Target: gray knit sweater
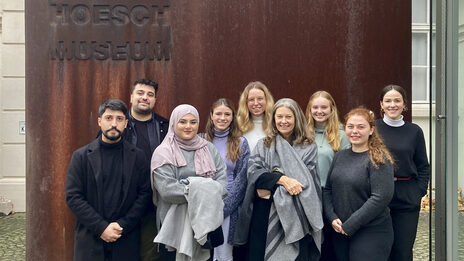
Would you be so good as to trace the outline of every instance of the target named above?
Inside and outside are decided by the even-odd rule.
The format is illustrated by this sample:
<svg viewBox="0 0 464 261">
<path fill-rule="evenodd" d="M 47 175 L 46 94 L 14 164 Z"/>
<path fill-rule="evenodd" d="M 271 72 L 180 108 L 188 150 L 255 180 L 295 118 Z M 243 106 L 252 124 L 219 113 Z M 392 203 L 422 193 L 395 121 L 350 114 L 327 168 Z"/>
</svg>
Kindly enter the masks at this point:
<svg viewBox="0 0 464 261">
<path fill-rule="evenodd" d="M 381 164 L 378 169 L 373 166 L 370 161 L 368 151 L 360 153 L 353 152 L 350 148 L 337 153 L 334 158 L 323 193 L 324 214 L 330 222 L 338 218 L 343 222 L 342 229 L 349 235 L 355 234 L 357 230 L 364 226 L 373 225 L 383 222 L 389 215 L 389 210 L 388 205 L 393 195 L 394 190 L 393 167 L 390 163 Z"/>
</svg>

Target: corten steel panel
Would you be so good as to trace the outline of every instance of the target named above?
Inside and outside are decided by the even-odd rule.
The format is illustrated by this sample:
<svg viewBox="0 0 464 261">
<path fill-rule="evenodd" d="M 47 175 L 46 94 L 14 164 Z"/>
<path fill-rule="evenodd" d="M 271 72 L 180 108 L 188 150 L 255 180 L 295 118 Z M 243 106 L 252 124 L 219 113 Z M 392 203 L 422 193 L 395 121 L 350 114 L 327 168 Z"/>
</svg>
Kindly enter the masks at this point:
<svg viewBox="0 0 464 261">
<path fill-rule="evenodd" d="M 311 92 L 323 89 L 333 94 L 342 115 L 355 106 L 363 104 L 377 112 L 379 91 L 386 84 L 395 83 L 405 87 L 410 95 L 411 77 L 411 64 L 410 1 L 396 0 L 361 1 L 357 0 L 335 1 L 323 0 L 187 0 L 117 1 L 64 1 L 26 0 L 26 114 L 27 132 L 26 141 L 27 175 L 27 260 L 72 260 L 74 218 L 65 204 L 64 187 L 66 169 L 73 151 L 93 139 L 98 130 L 96 122 L 98 105 L 107 98 L 120 98 L 128 103 L 131 82 L 142 77 L 150 78 L 160 83 L 156 111 L 167 117 L 175 106 L 181 103 L 191 103 L 199 109 L 203 127 L 211 103 L 218 98 L 227 97 L 237 102 L 240 92 L 249 81 L 261 80 L 269 87 L 275 98 L 290 97 L 298 101 L 304 111 Z"/>
</svg>

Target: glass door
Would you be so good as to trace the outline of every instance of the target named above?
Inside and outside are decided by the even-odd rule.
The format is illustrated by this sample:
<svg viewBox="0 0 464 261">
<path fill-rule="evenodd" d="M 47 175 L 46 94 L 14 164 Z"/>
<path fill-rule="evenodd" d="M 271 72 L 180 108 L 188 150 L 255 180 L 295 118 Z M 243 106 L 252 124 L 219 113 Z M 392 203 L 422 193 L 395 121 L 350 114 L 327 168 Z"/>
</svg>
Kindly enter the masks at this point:
<svg viewBox="0 0 464 261">
<path fill-rule="evenodd" d="M 464 62 L 464 0 L 431 0 L 436 3 L 436 48 L 436 74 L 433 80 L 436 84 L 436 113 L 434 114 L 436 126 L 435 140 L 436 144 L 435 153 L 435 177 L 436 199 L 434 247 L 435 260 L 464 260 L 464 146 Z"/>
<path fill-rule="evenodd" d="M 457 140 L 454 145 L 457 146 L 456 163 L 457 163 L 456 170 L 457 179 L 456 200 L 457 207 L 455 213 L 457 222 L 454 227 L 456 227 L 454 232 L 457 233 L 457 260 L 464 260 L 464 159 L 464 83 L 464 0 L 460 0 L 458 3 L 457 22 L 458 20 L 457 33 L 457 75 L 457 104 L 452 108 L 457 111 L 456 116 L 457 124 L 455 132 L 457 135 Z"/>
</svg>

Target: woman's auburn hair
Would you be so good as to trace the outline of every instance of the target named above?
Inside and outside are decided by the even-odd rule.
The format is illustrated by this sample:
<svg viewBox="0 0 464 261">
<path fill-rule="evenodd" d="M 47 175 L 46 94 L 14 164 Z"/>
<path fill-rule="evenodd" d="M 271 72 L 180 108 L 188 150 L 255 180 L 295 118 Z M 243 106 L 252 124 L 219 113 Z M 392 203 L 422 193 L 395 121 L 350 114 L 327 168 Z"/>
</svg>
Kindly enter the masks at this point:
<svg viewBox="0 0 464 261">
<path fill-rule="evenodd" d="M 291 139 L 293 145 L 300 144 L 310 144 L 314 143 L 314 138 L 312 134 L 308 130 L 306 127 L 306 120 L 303 112 L 297 102 L 292 99 L 288 98 L 283 98 L 278 100 L 273 107 L 272 112 L 268 126 L 270 126 L 266 130 L 266 136 L 264 139 L 264 143 L 268 148 L 274 142 L 276 137 L 279 133 L 275 122 L 275 116 L 277 109 L 281 107 L 285 107 L 290 109 L 294 115 L 295 121 Z"/>
<path fill-rule="evenodd" d="M 214 109 L 222 105 L 228 107 L 232 112 L 232 120 L 229 126 L 229 132 L 227 142 L 227 149 L 226 158 L 232 161 L 232 162 L 236 162 L 240 157 L 241 153 L 240 146 L 240 138 L 242 134 L 238 126 L 236 119 L 236 111 L 234 106 L 232 102 L 228 99 L 224 98 L 220 98 L 212 104 L 209 117 L 205 127 L 206 135 L 206 140 L 212 142 L 214 138 L 214 123 L 212 119 L 212 116 L 214 112 Z"/>
<path fill-rule="evenodd" d="M 253 129 L 254 125 L 252 120 L 251 113 L 248 108 L 248 97 L 250 90 L 254 89 L 258 89 L 264 92 L 266 103 L 263 120 L 263 130 L 266 130 L 268 128 L 268 124 L 272 109 L 274 104 L 274 100 L 272 95 L 266 86 L 262 82 L 258 81 L 254 81 L 249 83 L 244 89 L 240 96 L 237 115 L 237 119 L 238 125 L 243 134 Z"/>
<path fill-rule="evenodd" d="M 324 134 L 328 142 L 331 147 L 335 152 L 340 150 L 341 142 L 341 138 L 339 129 L 341 124 L 339 120 L 337 107 L 335 102 L 332 96 L 328 92 L 320 90 L 314 93 L 310 98 L 307 105 L 305 114 L 307 123 L 307 128 L 311 134 L 315 135 L 315 122 L 312 116 L 311 109 L 313 103 L 316 98 L 320 97 L 324 98 L 328 100 L 330 104 L 331 113 L 327 121 L 325 128 Z"/>
<path fill-rule="evenodd" d="M 360 116 L 364 118 L 368 123 L 373 130 L 372 135 L 369 136 L 368 141 L 368 148 L 370 161 L 375 168 L 379 168 L 379 165 L 385 164 L 387 160 L 390 164 L 395 165 L 393 157 L 383 142 L 375 127 L 375 116 L 373 112 L 369 110 L 362 106 L 360 106 L 349 111 L 345 116 L 345 125 L 349 119 L 353 116 Z"/>
</svg>

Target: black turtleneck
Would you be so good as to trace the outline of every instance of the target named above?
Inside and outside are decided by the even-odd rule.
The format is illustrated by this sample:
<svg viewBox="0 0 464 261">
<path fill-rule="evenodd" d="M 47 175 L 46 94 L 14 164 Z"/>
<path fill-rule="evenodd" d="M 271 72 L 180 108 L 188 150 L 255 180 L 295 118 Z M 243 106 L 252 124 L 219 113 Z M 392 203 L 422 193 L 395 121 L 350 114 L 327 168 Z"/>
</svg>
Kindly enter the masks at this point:
<svg viewBox="0 0 464 261">
<path fill-rule="evenodd" d="M 134 118 L 133 120 L 136 133 L 137 133 L 137 142 L 136 147 L 137 147 L 143 150 L 148 162 L 150 162 L 152 154 L 149 136 L 148 133 L 148 124 L 152 119 L 145 121 L 139 121 Z"/>
<path fill-rule="evenodd" d="M 108 222 L 115 221 L 119 216 L 118 209 L 122 201 L 122 188 L 124 180 L 123 179 L 123 144 L 122 139 L 115 143 L 107 143 L 101 140 L 101 138 L 99 139 L 101 152 L 103 184 L 104 192 L 103 190 L 104 210 L 104 217 Z"/>
</svg>

